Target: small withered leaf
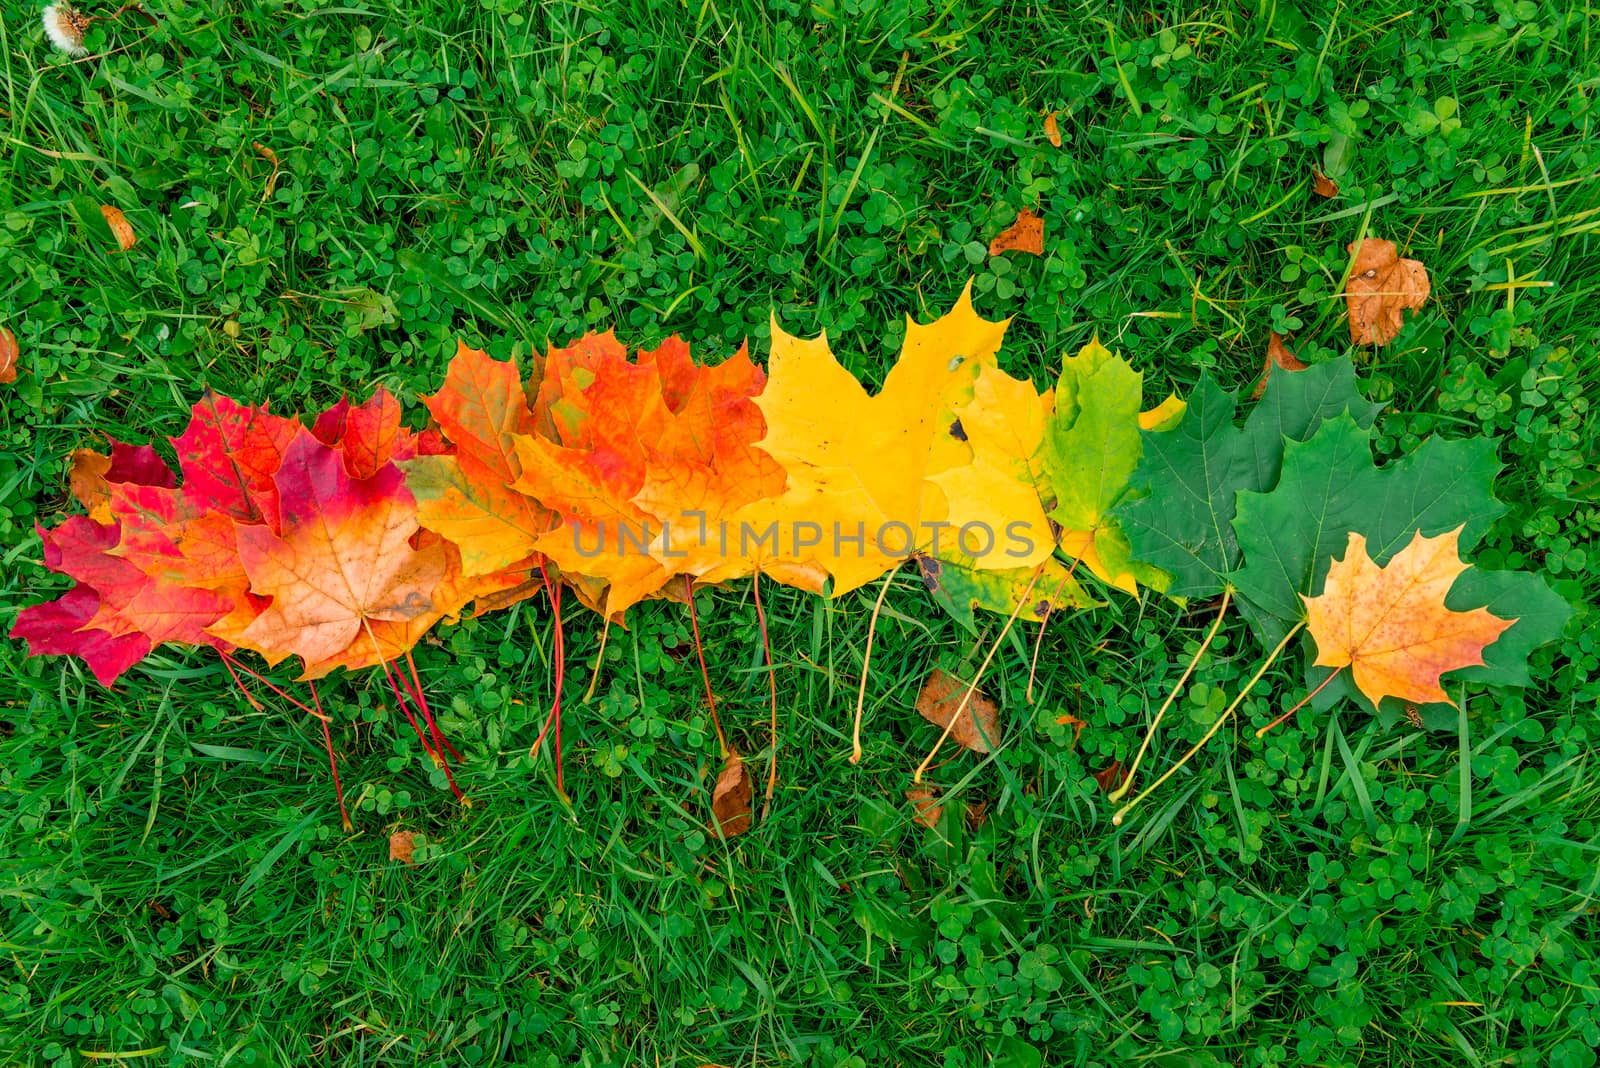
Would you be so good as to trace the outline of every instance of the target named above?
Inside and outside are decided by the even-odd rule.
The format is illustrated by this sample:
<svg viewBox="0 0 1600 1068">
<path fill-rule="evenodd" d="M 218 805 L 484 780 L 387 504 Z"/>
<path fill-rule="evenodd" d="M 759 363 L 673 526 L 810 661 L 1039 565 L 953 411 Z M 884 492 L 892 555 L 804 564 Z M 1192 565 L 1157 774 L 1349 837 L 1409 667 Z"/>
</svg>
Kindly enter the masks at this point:
<svg viewBox="0 0 1600 1068">
<path fill-rule="evenodd" d="M 17 367 L 20 356 L 20 349 L 12 330 L 0 326 L 0 384 L 9 384 L 15 382 L 17 377 Z"/>
<path fill-rule="evenodd" d="M 997 706 L 980 691 L 975 691 L 965 707 L 960 707 L 969 685 L 937 667 L 927 677 L 916 701 L 916 709 L 919 714 L 942 729 L 950 725 L 952 718 L 956 721 L 950 729 L 950 737 L 965 748 L 980 753 L 989 753 L 1002 739 Z"/>
<path fill-rule="evenodd" d="M 1399 332 L 1404 322 L 1403 311 L 1420 309 L 1430 295 L 1430 283 L 1427 271 L 1420 261 L 1400 258 L 1395 242 L 1366 237 L 1359 246 L 1352 243 L 1347 249 L 1353 257 L 1346 286 L 1347 311 L 1352 342 L 1357 345 L 1374 346 L 1387 345 Z"/>
<path fill-rule="evenodd" d="M 920 787 L 905 791 L 906 798 L 912 805 L 913 821 L 930 829 L 935 828 L 943 814 L 943 806 L 938 793 L 930 788 Z"/>
<path fill-rule="evenodd" d="M 417 835 L 414 831 L 397 831 L 392 833 L 389 839 L 389 857 L 391 861 L 398 860 L 409 866 L 415 866 L 414 857 Z"/>
<path fill-rule="evenodd" d="M 1102 791 L 1109 794 L 1118 789 L 1123 784 L 1126 774 L 1123 763 L 1119 760 L 1113 760 L 1108 766 L 1092 774 L 1095 780 Z"/>
<path fill-rule="evenodd" d="M 712 830 L 720 829 L 723 836 L 730 838 L 740 835 L 749 830 L 752 824 L 751 802 L 752 798 L 752 786 L 749 772 L 738 752 L 729 752 L 713 791 L 712 807 L 713 815 Z"/>
<path fill-rule="evenodd" d="M 1307 366 L 1288 350 L 1281 335 L 1274 331 L 1270 333 L 1261 376 L 1252 394 L 1252 400 L 1259 400 L 1265 391 L 1268 379 L 1275 367 L 1289 372 L 1305 370 Z"/>
<path fill-rule="evenodd" d="M 137 240 L 135 232 L 122 211 L 118 208 L 108 205 L 100 205 L 100 211 L 123 252 L 131 249 Z"/>
<path fill-rule="evenodd" d="M 1019 211 L 1013 224 L 994 238 L 989 245 L 989 255 L 994 256 L 1010 251 L 1015 251 L 1033 255 L 1043 254 L 1044 219 L 1026 207 Z"/>
</svg>

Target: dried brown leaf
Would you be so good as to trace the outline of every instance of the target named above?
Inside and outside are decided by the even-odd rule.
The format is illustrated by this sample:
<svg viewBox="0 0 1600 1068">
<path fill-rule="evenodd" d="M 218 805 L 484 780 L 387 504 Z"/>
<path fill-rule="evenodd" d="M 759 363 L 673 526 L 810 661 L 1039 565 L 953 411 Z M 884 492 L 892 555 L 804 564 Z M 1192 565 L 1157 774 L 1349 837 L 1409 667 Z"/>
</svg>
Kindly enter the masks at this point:
<svg viewBox="0 0 1600 1068">
<path fill-rule="evenodd" d="M 1252 399 L 1259 399 L 1264 392 L 1269 377 L 1275 367 L 1291 372 L 1304 370 L 1307 366 L 1285 347 L 1283 336 L 1271 331 L 1261 376 L 1252 394 Z"/>
<path fill-rule="evenodd" d="M 950 725 L 952 718 L 956 720 L 950 731 L 950 737 L 965 748 L 980 753 L 989 753 L 1002 739 L 997 706 L 980 691 L 975 692 L 965 708 L 959 708 L 968 688 L 967 684 L 940 669 L 934 669 L 927 677 L 916 701 L 916 709 L 919 714 L 942 729 Z"/>
<path fill-rule="evenodd" d="M 1357 246 L 1353 243 L 1347 247 L 1353 258 L 1346 289 L 1347 308 L 1352 342 L 1359 345 L 1379 346 L 1388 344 L 1403 326 L 1403 310 L 1420 308 L 1429 296 L 1430 284 L 1426 269 L 1420 261 L 1400 258 L 1394 241 L 1366 238 Z"/>
<path fill-rule="evenodd" d="M 752 822 L 751 804 L 752 786 L 749 772 L 740 756 L 735 752 L 730 752 L 714 787 L 712 803 L 713 817 L 712 829 L 720 828 L 723 836 L 729 838 L 743 834 L 750 829 Z"/>
<path fill-rule="evenodd" d="M 935 828 L 943 813 L 943 806 L 938 793 L 926 787 L 905 790 L 906 799 L 913 805 L 913 821 L 930 829 Z"/>
<path fill-rule="evenodd" d="M 1015 222 L 991 241 L 988 253 L 993 256 L 1009 251 L 1016 251 L 1038 256 L 1043 253 L 1044 220 L 1028 208 L 1024 208 L 1019 211 Z"/>
<path fill-rule="evenodd" d="M 100 210 L 113 235 L 114 235 L 123 251 L 131 249 L 136 242 L 137 238 L 135 232 L 122 211 L 114 206 L 101 205 Z"/>
<path fill-rule="evenodd" d="M 1092 774 L 1100 789 L 1109 794 L 1122 786 L 1126 773 L 1123 763 L 1119 760 L 1113 760 L 1108 766 Z"/>
<path fill-rule="evenodd" d="M 1338 196 L 1340 186 L 1314 165 L 1312 190 L 1316 195 L 1326 198 L 1332 198 Z"/>
<path fill-rule="evenodd" d="M 15 382 L 17 377 L 17 367 L 20 355 L 20 349 L 14 335 L 10 329 L 0 326 L 0 384 L 7 384 Z"/>
<path fill-rule="evenodd" d="M 396 831 L 391 834 L 389 841 L 389 859 L 401 861 L 409 866 L 414 866 L 414 856 L 417 834 L 411 831 Z"/>
<path fill-rule="evenodd" d="M 1063 141 L 1058 122 L 1058 111 L 1051 111 L 1046 116 L 1044 122 L 1044 131 L 1047 138 L 1052 145 L 1061 148 Z"/>
</svg>

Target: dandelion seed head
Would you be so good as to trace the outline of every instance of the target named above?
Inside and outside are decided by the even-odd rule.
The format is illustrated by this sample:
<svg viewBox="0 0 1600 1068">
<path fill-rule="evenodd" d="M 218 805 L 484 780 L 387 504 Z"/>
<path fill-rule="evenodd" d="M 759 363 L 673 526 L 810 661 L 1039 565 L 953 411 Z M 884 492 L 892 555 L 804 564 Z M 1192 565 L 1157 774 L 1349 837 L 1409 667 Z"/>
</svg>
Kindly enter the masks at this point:
<svg viewBox="0 0 1600 1068">
<path fill-rule="evenodd" d="M 43 9 L 42 20 L 46 34 L 57 49 L 75 58 L 84 56 L 88 54 L 83 42 L 88 23 L 86 19 L 68 3 L 55 3 Z"/>
</svg>

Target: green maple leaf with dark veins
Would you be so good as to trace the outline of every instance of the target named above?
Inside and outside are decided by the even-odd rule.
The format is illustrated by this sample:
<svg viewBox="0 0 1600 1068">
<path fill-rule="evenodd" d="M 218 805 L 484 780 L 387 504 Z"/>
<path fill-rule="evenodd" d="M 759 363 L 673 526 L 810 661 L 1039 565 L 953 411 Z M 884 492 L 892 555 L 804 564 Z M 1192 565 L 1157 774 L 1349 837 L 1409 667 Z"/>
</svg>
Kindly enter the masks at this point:
<svg viewBox="0 0 1600 1068">
<path fill-rule="evenodd" d="M 1362 398 L 1350 359 L 1346 358 L 1270 376 L 1263 396 L 1241 428 L 1234 424 L 1237 395 L 1223 391 L 1209 375 L 1201 377 L 1181 421 L 1171 430 L 1144 433 L 1143 457 L 1131 481 L 1141 496 L 1124 502 L 1113 512 L 1127 534 L 1135 559 L 1157 566 L 1174 577 L 1167 594 L 1176 598 L 1218 594 L 1242 559 L 1233 524 L 1238 493 L 1265 491 L 1277 483 L 1286 443 L 1306 440 L 1329 418 L 1348 412 L 1357 425 L 1369 428 L 1382 406 Z"/>
<path fill-rule="evenodd" d="M 1241 608 L 1264 644 L 1275 645 L 1306 612 L 1301 596 L 1320 593 L 1334 557 L 1343 555 L 1351 531 L 1365 535 L 1372 560 L 1383 566 L 1419 532 L 1430 538 L 1461 527 L 1460 546 L 1465 553 L 1506 509 L 1491 493 L 1499 464 L 1494 440 L 1482 437 L 1456 441 L 1429 438 L 1410 454 L 1379 469 L 1372 460 L 1370 432 L 1347 413 L 1325 421 L 1308 441 L 1288 443 L 1278 484 L 1269 492 L 1240 493 L 1234 526 L 1245 563 L 1228 577 L 1238 591 Z M 1446 603 L 1452 610 L 1486 607 L 1498 617 L 1518 621 L 1485 650 L 1486 666 L 1463 669 L 1452 677 L 1494 684 L 1527 684 L 1526 658 L 1533 648 L 1558 635 L 1571 609 L 1537 575 L 1472 569 L 1465 572 L 1452 587 Z M 1326 668 L 1314 672 L 1319 683 Z"/>
</svg>

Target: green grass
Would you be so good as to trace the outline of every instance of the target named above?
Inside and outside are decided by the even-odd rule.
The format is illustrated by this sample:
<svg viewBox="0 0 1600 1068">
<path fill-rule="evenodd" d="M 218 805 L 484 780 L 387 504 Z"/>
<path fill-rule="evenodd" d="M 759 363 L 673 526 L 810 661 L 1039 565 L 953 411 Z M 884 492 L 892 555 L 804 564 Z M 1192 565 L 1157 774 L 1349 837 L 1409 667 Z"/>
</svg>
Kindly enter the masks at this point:
<svg viewBox="0 0 1600 1068">
<path fill-rule="evenodd" d="M 438 630 L 417 660 L 455 744 L 471 808 L 458 807 L 369 672 L 327 686 L 357 833 L 342 834 L 318 730 L 281 707 L 249 708 L 214 657 L 161 653 L 106 692 L 75 663 L 25 661 L 19 643 L 0 643 L 0 1061 L 22 1065 L 1061 1065 L 1593 1065 L 1600 1040 L 1600 781 L 1595 770 L 1597 481 L 1588 407 L 1597 388 L 1600 14 L 1563 3 L 1140 6 L 877 3 L 530 5 L 507 0 L 379 6 L 174 0 L 93 28 L 86 62 L 52 53 L 30 4 L 2 7 L 0 314 L 21 342 L 23 375 L 0 393 L 0 621 L 56 590 L 31 527 L 64 511 L 64 455 L 99 440 L 173 436 L 202 385 L 297 413 L 382 383 L 409 400 L 436 387 L 458 335 L 505 358 L 604 328 L 642 345 L 677 331 L 708 355 L 764 345 L 771 310 L 796 334 L 826 328 L 847 367 L 876 385 L 897 350 L 904 316 L 942 312 L 972 275 L 983 314 L 1014 317 L 1002 362 L 1039 380 L 1094 332 L 1143 370 L 1152 402 L 1207 370 L 1247 386 L 1275 327 L 1307 361 L 1345 352 L 1344 247 L 1364 233 L 1398 239 L 1432 271 L 1434 297 L 1392 346 L 1360 358 L 1380 398 L 1379 447 L 1395 456 L 1429 433 L 1501 435 L 1507 514 L 1480 559 L 1541 570 L 1579 610 L 1563 641 L 1536 654 L 1534 690 L 1470 693 L 1450 731 L 1383 725 L 1345 706 L 1257 740 L 1228 730 L 1120 829 L 1090 774 L 1131 751 L 1211 619 L 1151 598 L 1051 624 L 1033 705 L 1025 701 L 1027 637 L 1004 649 L 986 686 L 1002 706 L 1008 741 L 991 760 L 962 756 L 937 770 L 951 816 L 936 832 L 915 825 L 902 793 L 933 733 L 909 705 L 930 666 L 975 664 L 1000 624 L 968 636 L 902 576 L 877 631 L 864 762 L 845 761 L 872 589 L 834 602 L 777 590 L 768 602 L 782 707 L 780 775 L 769 817 L 730 843 L 704 830 L 717 757 L 681 605 L 646 604 L 610 639 L 593 701 L 582 700 L 600 636 L 592 618 L 569 623 L 567 809 L 526 751 L 551 696 L 551 621 L 542 602 Z M 754 605 L 746 587 L 699 594 L 712 677 L 740 748 L 765 765 L 765 687 Z M 1198 737 L 1263 655 L 1238 623 L 1224 629 L 1156 741 L 1152 774 Z M 1045 256 L 988 258 L 985 245 L 1025 205 L 1046 218 Z M 1264 724 L 1299 698 L 1298 671 L 1284 671 L 1246 701 L 1244 725 Z M 80 216 L 117 204 L 140 236 L 126 254 Z M 402 828 L 427 836 L 414 869 L 387 861 L 387 835 Z M 1337 200 L 1309 193 L 1314 165 L 1337 178 Z M 976 830 L 954 817 L 963 800 L 988 806 Z M 1060 111 L 1062 149 L 1043 137 L 1047 110 Z M 1056 716 L 1089 721 L 1078 748 Z"/>
</svg>

